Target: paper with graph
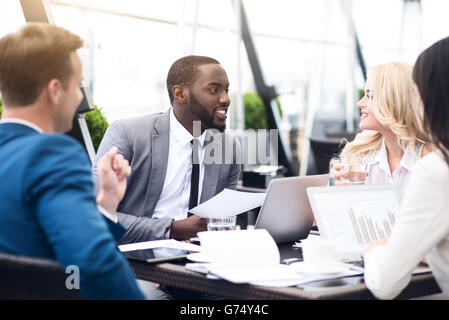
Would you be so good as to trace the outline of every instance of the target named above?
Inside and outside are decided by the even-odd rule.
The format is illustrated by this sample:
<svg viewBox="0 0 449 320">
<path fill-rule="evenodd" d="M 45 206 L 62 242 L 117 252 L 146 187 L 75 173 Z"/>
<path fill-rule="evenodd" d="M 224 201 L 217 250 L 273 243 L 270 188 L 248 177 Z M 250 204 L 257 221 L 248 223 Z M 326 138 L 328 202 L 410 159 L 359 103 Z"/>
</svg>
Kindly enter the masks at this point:
<svg viewBox="0 0 449 320">
<path fill-rule="evenodd" d="M 373 217 L 368 215 L 365 210 L 364 210 L 358 214 L 355 212 L 353 207 L 350 207 L 348 212 L 349 218 L 351 221 L 352 230 L 357 240 L 360 245 L 369 244 L 374 241 L 382 239 L 388 239 L 391 233 L 392 227 L 394 226 L 395 222 L 394 216 L 392 212 L 388 212 L 383 216 L 379 217 L 375 216 Z"/>
<path fill-rule="evenodd" d="M 394 189 L 372 189 L 364 191 L 362 187 L 358 190 L 341 192 L 326 192 L 314 194 L 317 212 L 314 212 L 321 234 L 336 242 L 339 253 L 355 252 L 359 252 L 365 249 L 375 240 L 385 239 L 389 238 L 395 223 L 395 216 L 399 213 L 400 206 Z"/>
</svg>

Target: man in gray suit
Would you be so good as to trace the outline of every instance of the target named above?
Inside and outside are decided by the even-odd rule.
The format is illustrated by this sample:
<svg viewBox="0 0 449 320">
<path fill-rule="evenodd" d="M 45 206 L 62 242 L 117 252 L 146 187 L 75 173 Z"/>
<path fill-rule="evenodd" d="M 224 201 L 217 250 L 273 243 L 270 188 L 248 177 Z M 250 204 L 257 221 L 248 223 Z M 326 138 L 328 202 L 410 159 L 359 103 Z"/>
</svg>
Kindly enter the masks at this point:
<svg viewBox="0 0 449 320">
<path fill-rule="evenodd" d="M 196 236 L 197 232 L 206 230 L 206 222 L 204 218 L 188 214 L 188 209 L 211 198 L 225 188 L 236 189 L 240 170 L 240 146 L 237 140 L 225 133 L 227 113 L 230 103 L 228 92 L 229 83 L 226 72 L 215 59 L 199 56 L 187 56 L 176 61 L 171 67 L 167 77 L 167 87 L 172 107 L 166 112 L 116 121 L 109 126 L 98 150 L 96 160 L 113 146 L 118 147 L 120 153 L 129 161 L 133 173 L 128 177 L 128 187 L 125 195 L 118 208 L 117 217 L 127 230 L 119 243 L 127 243 L 170 238 L 182 240 Z M 198 164 L 195 171 L 192 158 L 198 156 Z M 191 195 L 196 187 L 198 199 Z M 199 149 L 194 148 L 196 142 Z"/>
</svg>

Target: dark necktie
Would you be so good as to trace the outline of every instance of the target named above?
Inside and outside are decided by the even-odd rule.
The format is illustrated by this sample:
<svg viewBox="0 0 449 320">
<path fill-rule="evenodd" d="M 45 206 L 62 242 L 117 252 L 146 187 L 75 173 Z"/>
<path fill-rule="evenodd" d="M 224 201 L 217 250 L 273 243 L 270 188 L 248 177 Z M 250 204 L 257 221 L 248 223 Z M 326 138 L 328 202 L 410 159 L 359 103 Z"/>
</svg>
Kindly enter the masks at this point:
<svg viewBox="0 0 449 320">
<path fill-rule="evenodd" d="M 199 162 L 198 149 L 199 143 L 198 139 L 192 139 L 191 144 L 192 142 L 192 164 L 191 183 L 190 194 L 189 205 L 189 209 L 191 209 L 197 206 L 198 202 L 198 198 L 199 178 Z M 189 217 L 192 213 L 188 213 Z"/>
</svg>

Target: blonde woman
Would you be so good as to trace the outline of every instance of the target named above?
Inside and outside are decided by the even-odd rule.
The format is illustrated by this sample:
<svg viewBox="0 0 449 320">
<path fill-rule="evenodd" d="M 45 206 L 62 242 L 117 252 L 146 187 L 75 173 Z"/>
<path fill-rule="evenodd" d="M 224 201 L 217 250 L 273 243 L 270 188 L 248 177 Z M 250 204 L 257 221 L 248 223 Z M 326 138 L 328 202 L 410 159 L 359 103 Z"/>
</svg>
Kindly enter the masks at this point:
<svg viewBox="0 0 449 320">
<path fill-rule="evenodd" d="M 433 299 L 440 298 L 449 299 L 449 140 L 448 136 L 449 119 L 449 36 L 435 43 L 419 55 L 414 67 L 413 78 L 417 85 L 422 102 L 422 109 L 425 126 L 431 137 L 435 150 L 418 161 L 411 175 L 408 187 L 399 213 L 396 218 L 396 222 L 388 241 L 375 242 L 369 249 L 362 253 L 365 260 L 364 278 L 367 286 L 377 298 L 388 299 L 395 298 L 409 283 L 413 271 L 420 261 L 425 257 L 442 294 L 438 296 L 432 296 Z"/>
<path fill-rule="evenodd" d="M 401 197 L 405 190 L 407 181 L 416 161 L 425 153 L 423 147 L 428 141 L 427 135 L 424 133 L 422 120 L 419 111 L 419 97 L 414 83 L 412 79 L 413 66 L 403 63 L 387 63 L 370 68 L 367 74 L 367 79 L 365 87 L 365 96 L 356 104 L 361 110 L 360 127 L 363 131 L 357 135 L 353 141 L 347 144 L 341 154 L 341 158 L 349 155 L 360 157 L 362 162 L 367 164 L 366 184 L 380 184 L 393 183 L 398 185 Z M 331 172 L 335 179 L 336 184 L 345 184 L 349 173 L 342 170 L 342 165 L 335 165 Z"/>
</svg>

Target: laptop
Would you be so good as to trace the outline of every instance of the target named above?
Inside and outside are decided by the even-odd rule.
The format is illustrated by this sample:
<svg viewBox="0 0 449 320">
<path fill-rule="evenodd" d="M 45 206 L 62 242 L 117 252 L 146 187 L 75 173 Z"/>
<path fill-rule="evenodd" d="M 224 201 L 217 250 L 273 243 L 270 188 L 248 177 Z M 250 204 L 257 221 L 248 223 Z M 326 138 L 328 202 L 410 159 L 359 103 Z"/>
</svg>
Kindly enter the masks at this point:
<svg viewBox="0 0 449 320">
<path fill-rule="evenodd" d="M 314 187 L 308 188 L 307 192 L 319 232 L 321 237 L 333 241 L 337 246 L 337 253 L 342 261 L 362 266 L 360 254 L 365 249 L 375 240 L 383 238 L 388 239 L 395 223 L 395 216 L 399 213 L 400 207 L 397 185 L 389 184 L 387 185 L 368 185 L 348 186 Z"/>
<path fill-rule="evenodd" d="M 313 224 L 314 219 L 307 195 L 306 188 L 314 186 L 325 186 L 328 182 L 329 174 L 315 175 L 295 177 L 272 179 L 268 187 L 266 197 L 258 215 L 255 225 L 255 229 L 266 229 L 273 238 L 276 243 L 279 244 L 296 241 L 307 237 Z"/>
</svg>

